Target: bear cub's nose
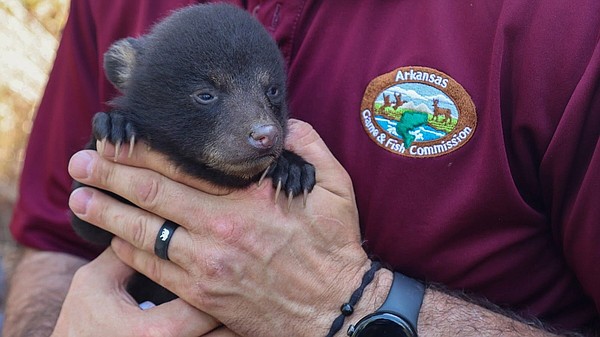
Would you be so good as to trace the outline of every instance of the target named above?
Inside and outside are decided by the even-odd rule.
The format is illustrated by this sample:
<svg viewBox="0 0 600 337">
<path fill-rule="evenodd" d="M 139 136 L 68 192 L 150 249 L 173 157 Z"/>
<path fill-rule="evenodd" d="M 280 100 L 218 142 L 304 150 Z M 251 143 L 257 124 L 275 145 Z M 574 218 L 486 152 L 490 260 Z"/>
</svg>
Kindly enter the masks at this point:
<svg viewBox="0 0 600 337">
<path fill-rule="evenodd" d="M 276 126 L 272 124 L 262 125 L 253 127 L 249 137 L 249 144 L 258 149 L 268 149 L 272 147 L 276 143 L 279 133 Z"/>
</svg>

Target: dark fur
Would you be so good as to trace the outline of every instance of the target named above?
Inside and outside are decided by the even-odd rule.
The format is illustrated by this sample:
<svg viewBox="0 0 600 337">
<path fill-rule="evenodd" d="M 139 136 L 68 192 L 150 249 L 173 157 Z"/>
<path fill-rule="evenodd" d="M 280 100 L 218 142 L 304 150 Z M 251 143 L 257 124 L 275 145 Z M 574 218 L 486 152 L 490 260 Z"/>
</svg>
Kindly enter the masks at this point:
<svg viewBox="0 0 600 337">
<path fill-rule="evenodd" d="M 105 69 L 107 77 L 123 94 L 112 102 L 114 109 L 108 113 L 98 113 L 93 120 L 93 137 L 89 147 L 95 149 L 96 140 L 104 140 L 117 144 L 127 144 L 134 135 L 136 140 L 142 139 L 154 149 L 168 155 L 171 160 L 189 174 L 225 187 L 243 187 L 255 182 L 272 162 L 269 174 L 273 179 L 274 186 L 281 180 L 284 192 L 293 196 L 312 190 L 315 183 L 314 168 L 300 157 L 283 149 L 288 113 L 285 98 L 286 79 L 283 60 L 275 43 L 263 27 L 246 12 L 229 5 L 213 4 L 191 6 L 175 12 L 153 28 L 149 34 L 137 39 L 131 38 L 117 41 L 105 55 Z M 108 245 L 113 235 L 74 217 L 73 226 L 79 235 L 97 244 Z M 262 146 L 265 138 L 257 139 L 253 136 L 268 129 L 269 146 Z M 145 285 L 138 288 L 138 293 L 153 293 L 161 291 Z M 159 295 L 141 299 L 149 299 L 159 303 L 173 297 Z"/>
</svg>

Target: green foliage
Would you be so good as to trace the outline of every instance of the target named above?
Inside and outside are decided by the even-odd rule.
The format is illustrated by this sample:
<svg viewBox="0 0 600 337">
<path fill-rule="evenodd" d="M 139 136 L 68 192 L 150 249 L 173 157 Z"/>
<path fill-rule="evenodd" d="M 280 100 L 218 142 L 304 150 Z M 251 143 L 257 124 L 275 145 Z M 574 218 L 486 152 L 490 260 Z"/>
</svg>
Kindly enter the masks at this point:
<svg viewBox="0 0 600 337">
<path fill-rule="evenodd" d="M 380 103 L 375 103 L 374 105 L 375 111 L 377 114 L 382 115 L 391 120 L 401 121 L 400 120 L 403 114 L 403 113 L 408 110 L 402 108 L 398 108 L 397 110 L 392 107 L 387 107 L 382 110 L 382 108 L 381 110 L 382 104 Z"/>
<path fill-rule="evenodd" d="M 429 115 L 428 124 L 434 128 L 438 130 L 442 131 L 446 133 L 450 133 L 454 128 L 458 122 L 458 119 L 452 118 L 448 121 L 439 117 L 436 118 L 432 116 L 434 115 Z"/>
</svg>

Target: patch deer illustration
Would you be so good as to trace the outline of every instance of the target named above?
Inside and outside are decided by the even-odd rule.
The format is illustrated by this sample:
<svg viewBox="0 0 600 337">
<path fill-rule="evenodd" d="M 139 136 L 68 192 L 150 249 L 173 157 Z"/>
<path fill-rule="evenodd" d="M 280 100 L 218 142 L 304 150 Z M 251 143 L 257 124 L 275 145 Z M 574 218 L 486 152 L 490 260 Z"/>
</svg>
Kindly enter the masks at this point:
<svg viewBox="0 0 600 337">
<path fill-rule="evenodd" d="M 437 121 L 438 121 L 440 117 L 443 117 L 442 121 L 446 124 L 452 123 L 451 122 L 451 113 L 450 109 L 438 107 L 439 101 L 438 99 L 434 99 L 433 102 L 434 114 L 433 119 Z"/>
<path fill-rule="evenodd" d="M 386 108 L 391 106 L 390 96 L 383 94 L 384 102 L 380 109 L 382 111 Z"/>
<path fill-rule="evenodd" d="M 400 93 L 395 93 L 395 98 L 396 100 L 394 105 L 393 108 L 395 110 L 402 106 L 405 103 L 407 103 L 407 101 L 403 101 L 402 98 L 402 94 Z"/>
</svg>

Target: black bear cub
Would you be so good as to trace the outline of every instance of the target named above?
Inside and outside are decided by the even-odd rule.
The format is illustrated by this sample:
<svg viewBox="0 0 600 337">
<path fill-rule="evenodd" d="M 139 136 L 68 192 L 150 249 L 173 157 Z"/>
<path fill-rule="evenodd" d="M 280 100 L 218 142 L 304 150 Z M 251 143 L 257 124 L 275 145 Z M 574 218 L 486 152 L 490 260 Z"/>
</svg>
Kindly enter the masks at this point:
<svg viewBox="0 0 600 337">
<path fill-rule="evenodd" d="M 186 173 L 225 187 L 245 187 L 266 175 L 271 177 L 278 194 L 281 188 L 290 198 L 311 192 L 315 182 L 314 167 L 297 155 L 284 149 L 288 114 L 286 102 L 286 79 L 283 59 L 276 44 L 260 23 L 244 10 L 226 4 L 205 4 L 187 7 L 176 11 L 153 27 L 149 34 L 136 38 L 128 38 L 115 42 L 105 54 L 104 65 L 106 76 L 122 94 L 111 102 L 112 111 L 96 113 L 93 120 L 93 136 L 88 148 L 96 149 L 96 141 L 114 143 L 118 154 L 123 144 L 130 144 L 132 149 L 137 140 L 142 140 L 152 148 L 165 154 Z M 130 287 L 135 299 L 161 303 L 175 297 L 158 286 L 143 279 Z M 72 226 L 80 236 L 95 243 L 107 246 L 113 235 L 75 217 Z"/>
</svg>

